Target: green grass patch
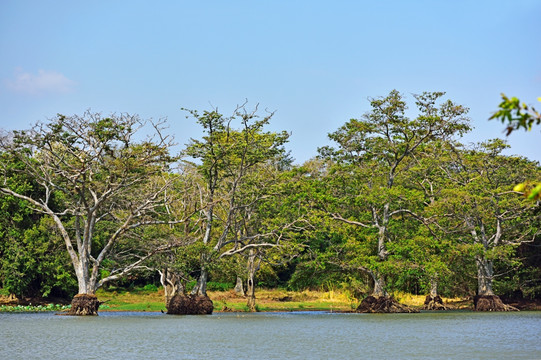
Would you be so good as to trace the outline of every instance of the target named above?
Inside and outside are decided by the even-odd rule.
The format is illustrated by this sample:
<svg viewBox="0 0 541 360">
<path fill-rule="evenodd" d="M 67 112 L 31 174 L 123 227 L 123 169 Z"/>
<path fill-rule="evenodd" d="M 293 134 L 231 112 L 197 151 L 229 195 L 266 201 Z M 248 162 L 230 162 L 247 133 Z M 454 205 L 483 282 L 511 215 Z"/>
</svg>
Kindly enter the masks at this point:
<svg viewBox="0 0 541 360">
<path fill-rule="evenodd" d="M 154 312 L 165 311 L 165 306 L 163 302 L 146 302 L 142 303 L 105 303 L 108 307 L 107 310 L 122 311 L 147 311 Z M 106 309 L 102 306 L 100 306 L 100 310 Z"/>
</svg>

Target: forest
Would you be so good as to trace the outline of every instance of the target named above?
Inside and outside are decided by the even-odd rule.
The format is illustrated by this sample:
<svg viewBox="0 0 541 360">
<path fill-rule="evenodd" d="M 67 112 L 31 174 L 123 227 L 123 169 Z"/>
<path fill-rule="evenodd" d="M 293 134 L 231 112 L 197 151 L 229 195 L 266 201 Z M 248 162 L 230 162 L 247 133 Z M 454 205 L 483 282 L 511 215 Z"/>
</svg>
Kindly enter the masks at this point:
<svg viewBox="0 0 541 360">
<path fill-rule="evenodd" d="M 321 146 L 311 160 L 296 165 L 287 148 L 289 133 L 267 130 L 274 115 L 244 103 L 228 116 L 215 110 L 181 110 L 201 127 L 202 137 L 191 139 L 179 153 L 173 153 L 174 135 L 167 132 L 167 122 L 141 119 L 138 115 L 86 113 L 79 115 L 59 115 L 30 129 L 0 133 L 0 292 L 5 295 L 73 298 L 71 314 L 96 314 L 100 303 L 95 291 L 111 284 L 153 284 L 164 288 L 168 313 L 210 313 L 213 305 L 206 292 L 210 283 L 230 287 L 244 285 L 250 309 L 255 310 L 255 288 L 321 289 L 347 288 L 360 300 L 358 311 L 412 311 L 389 296 L 394 291 L 428 295 L 433 310 L 442 305 L 441 296 L 471 296 L 477 310 L 510 310 L 500 298 L 541 298 L 541 214 L 537 181 L 541 178 L 540 163 L 523 157 L 505 155 L 506 141 L 494 139 L 475 144 L 461 144 L 461 136 L 472 130 L 467 107 L 446 99 L 443 92 L 427 92 L 414 96 L 411 104 L 395 89 L 386 96 L 369 99 L 370 110 L 358 119 L 350 119 L 329 135 L 331 146 Z"/>
</svg>

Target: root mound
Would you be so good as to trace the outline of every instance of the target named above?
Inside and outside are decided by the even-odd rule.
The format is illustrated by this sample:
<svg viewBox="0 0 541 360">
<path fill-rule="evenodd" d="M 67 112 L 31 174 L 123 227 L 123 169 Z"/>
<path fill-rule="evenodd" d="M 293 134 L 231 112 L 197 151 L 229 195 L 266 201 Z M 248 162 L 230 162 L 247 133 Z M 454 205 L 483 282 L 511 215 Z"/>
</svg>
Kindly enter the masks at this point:
<svg viewBox="0 0 541 360">
<path fill-rule="evenodd" d="M 424 303 L 423 310 L 447 310 L 447 308 L 443 303 L 443 301 L 439 295 L 437 295 L 434 297 L 430 296 L 432 295 L 427 295 Z"/>
<path fill-rule="evenodd" d="M 168 305 L 167 310 L 167 314 L 184 315 L 203 315 L 212 314 L 213 310 L 213 303 L 208 296 L 178 295 L 174 295 L 171 299 Z"/>
<path fill-rule="evenodd" d="M 376 298 L 373 296 L 369 296 L 363 300 L 356 310 L 356 312 L 365 313 L 415 313 L 419 312 L 419 311 L 399 303 L 391 297 L 380 297 Z"/>
<path fill-rule="evenodd" d="M 495 295 L 478 295 L 474 297 L 474 306 L 476 311 L 519 311 L 518 309 L 512 306 L 503 303 L 499 296 Z"/>
<path fill-rule="evenodd" d="M 100 303 L 95 295 L 89 294 L 76 294 L 72 300 L 71 304 L 71 308 L 66 315 L 83 316 L 94 316 L 98 315 L 98 310 Z"/>
</svg>

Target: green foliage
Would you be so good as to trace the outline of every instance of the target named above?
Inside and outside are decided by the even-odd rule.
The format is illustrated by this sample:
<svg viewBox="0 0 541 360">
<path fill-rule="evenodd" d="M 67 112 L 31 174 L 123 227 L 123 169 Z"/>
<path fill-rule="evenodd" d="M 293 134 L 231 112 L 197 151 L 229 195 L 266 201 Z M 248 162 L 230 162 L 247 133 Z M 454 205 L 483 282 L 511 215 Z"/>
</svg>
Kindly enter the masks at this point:
<svg viewBox="0 0 541 360">
<path fill-rule="evenodd" d="M 422 186 L 415 186 L 429 180 L 422 171 L 412 179 L 411 172 L 429 152 L 436 153 L 441 143 L 446 143 L 470 129 L 466 115 L 468 109 L 449 101 L 441 101 L 442 92 L 425 93 L 414 96 L 418 114 L 416 118 L 406 116 L 407 105 L 402 95 L 394 89 L 385 97 L 370 99 L 371 110 L 360 119 L 352 119 L 328 137 L 338 145 L 336 149 L 329 147 L 319 148 L 320 157 L 331 161 L 327 176 L 321 180 L 329 199 L 319 204 L 325 215 L 341 223 L 337 231 L 342 233 L 343 242 L 337 246 L 327 255 L 334 257 L 333 262 L 344 271 L 365 273 L 389 291 L 393 286 L 410 287 L 411 279 L 417 278 L 427 270 L 426 263 L 416 243 L 409 240 L 423 222 L 423 213 L 430 196 Z"/>
<path fill-rule="evenodd" d="M 156 292 L 158 289 L 156 285 L 152 284 L 148 284 L 144 286 L 143 290 L 149 292 Z"/>
<path fill-rule="evenodd" d="M 524 103 L 521 103 L 519 99 L 515 97 L 508 98 L 503 92 L 501 95 L 502 101 L 499 105 L 500 109 L 493 114 L 488 120 L 496 119 L 501 120 L 501 122 L 507 124 L 507 135 L 511 134 L 513 131 L 521 129 L 521 128 L 530 132 L 533 126 L 541 124 L 541 114 L 533 107 L 531 107 Z M 541 102 L 541 97 L 537 100 Z"/>
<path fill-rule="evenodd" d="M 240 106 L 230 118 L 215 111 L 188 111 L 202 127 L 205 135 L 186 146 L 177 174 L 167 167 L 174 161 L 165 144 L 146 141 L 135 143 L 128 138 L 141 123 L 138 119 L 94 116 L 81 123 L 79 118 L 60 115 L 49 124 L 37 128 L 39 137 L 29 132 L 15 132 L 9 142 L 3 139 L 1 152 L 3 190 L 0 200 L 0 286 L 4 294 L 55 296 L 73 294 L 77 285 L 66 247 L 66 235 L 75 247 L 89 227 L 88 259 L 100 259 L 95 273 L 98 280 L 113 279 L 135 260 L 140 259 L 157 246 L 182 241 L 184 246 L 159 252 L 140 269 L 132 269 L 129 277 L 119 277 L 114 286 L 123 286 L 138 294 L 157 293 L 158 276 L 151 269 L 166 270 L 177 275 L 189 292 L 200 275 L 208 276 L 208 291 L 231 291 L 237 275 L 245 279 L 251 270 L 259 287 L 286 286 L 294 290 L 313 289 L 348 293 L 348 298 L 359 299 L 369 294 L 378 279 L 388 292 L 396 290 L 417 294 L 427 293 L 436 282 L 442 295 L 467 295 L 475 292 L 479 263 L 484 262 L 494 268 L 494 290 L 508 294 L 520 293 L 531 297 L 541 295 L 538 254 L 539 212 L 536 207 L 541 185 L 527 180 L 539 178 L 540 166 L 523 158 L 501 155 L 507 144 L 497 139 L 466 149 L 454 139 L 468 130 L 467 109 L 448 100 L 442 102 L 443 92 L 425 93 L 414 96 L 418 115 L 410 119 L 404 96 L 393 90 L 386 97 L 370 99 L 371 110 L 359 119 L 352 119 L 328 136 L 337 146 L 320 148 L 319 157 L 295 167 L 284 148 L 288 133 L 265 131 L 273 113 L 262 117 Z M 539 120 L 537 111 L 505 96 L 499 112 L 492 117 L 508 121 L 512 129 L 529 128 Z M 59 233 L 58 223 L 34 210 L 42 199 L 63 224 L 66 234 Z M 87 215 L 96 193 L 104 195 L 102 206 L 94 215 Z M 140 195 L 148 195 L 148 212 L 140 212 Z M 42 187 L 36 179 L 54 179 L 54 186 Z M 38 200 L 34 203 L 13 195 L 11 191 Z M 526 201 L 516 193 L 525 193 L 532 201 Z M 530 249 L 524 245 L 526 240 L 536 242 Z M 129 226 L 115 235 L 125 221 Z M 155 308 L 147 303 L 140 310 Z M 139 228 L 136 223 L 153 224 Z"/>
<path fill-rule="evenodd" d="M 32 208 L 27 202 L 20 200 L 13 196 L 0 196 L 0 211 L 3 215 L 0 219 L 0 283 L 4 290 L 19 297 L 32 296 L 71 296 L 74 292 L 76 283 L 72 272 L 69 267 L 69 259 L 63 251 L 63 244 L 56 233 L 54 225 L 49 219 L 33 212 Z M 34 180 L 19 172 L 24 164 L 3 152 L 2 161 L 7 167 L 5 182 L 9 187 L 26 195 L 43 196 Z"/>
<path fill-rule="evenodd" d="M 154 136 L 141 141 L 134 140 L 134 132 L 149 123 L 129 114 L 112 115 L 105 118 L 98 114 L 88 111 L 83 115 L 64 116 L 60 114 L 45 124 L 37 123 L 31 131 L 13 131 L 7 136 L 0 138 L 0 149 L 12 165 L 0 167 L 0 174 L 3 179 L 0 191 L 4 196 L 20 199 L 35 214 L 44 214 L 53 221 L 76 274 L 80 292 L 92 293 L 105 282 L 110 281 L 134 269 L 141 259 L 152 255 L 154 250 L 164 244 L 157 241 L 140 241 L 144 232 L 138 228 L 158 222 L 165 222 L 167 216 L 161 195 L 168 186 L 162 176 L 176 159 L 170 155 L 167 137 L 162 134 L 159 123 L 152 123 Z M 105 259 L 114 262 L 115 268 L 102 269 Z M 15 176 L 24 177 L 25 182 L 9 181 Z M 21 262 L 28 265 L 32 262 L 30 258 Z M 22 284 L 13 286 L 24 288 L 29 284 Z M 61 280 L 65 284 L 69 283 L 67 277 Z M 26 185 L 33 184 L 32 191 Z M 42 291 L 48 294 L 52 288 Z M 42 272 L 47 275 L 45 267 Z"/>
<path fill-rule="evenodd" d="M 509 135 L 515 130 L 522 128 L 530 132 L 533 126 L 541 124 L 541 114 L 532 107 L 530 107 L 524 103 L 520 103 L 519 99 L 515 97 L 509 98 L 504 94 L 502 94 L 502 101 L 499 106 L 500 109 L 491 116 L 488 120 L 498 119 L 507 124 L 507 135 Z M 538 181 L 532 181 L 531 179 L 518 184 L 514 187 L 514 191 L 523 193 L 529 200 L 538 201 L 541 199 L 541 183 Z M 541 102 L 541 97 L 537 100 Z"/>
<path fill-rule="evenodd" d="M 61 311 L 65 311 L 71 309 L 71 305 L 48 304 L 46 305 L 18 305 L 14 306 L 2 305 L 0 307 L 0 312 L 44 312 Z"/>
</svg>

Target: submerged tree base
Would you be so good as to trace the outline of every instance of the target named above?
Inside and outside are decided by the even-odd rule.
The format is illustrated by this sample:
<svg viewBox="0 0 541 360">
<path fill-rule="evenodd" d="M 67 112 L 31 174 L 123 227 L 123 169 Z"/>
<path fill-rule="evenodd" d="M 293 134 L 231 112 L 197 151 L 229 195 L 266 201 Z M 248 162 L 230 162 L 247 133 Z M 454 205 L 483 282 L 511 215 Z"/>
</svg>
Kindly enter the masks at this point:
<svg viewBox="0 0 541 360">
<path fill-rule="evenodd" d="M 81 316 L 94 316 L 98 315 L 98 310 L 100 303 L 95 295 L 89 294 L 78 294 L 74 296 L 74 297 L 71 303 L 71 308 L 66 315 Z"/>
<path fill-rule="evenodd" d="M 212 314 L 213 310 L 213 303 L 208 296 L 180 295 L 176 295 L 171 298 L 167 307 L 167 314 L 184 315 L 203 315 Z"/>
<path fill-rule="evenodd" d="M 427 295 L 424 303 L 423 310 L 445 310 L 449 309 L 443 304 L 443 302 L 442 298 L 438 295 L 435 296 Z"/>
<path fill-rule="evenodd" d="M 367 296 L 361 303 L 356 310 L 356 312 L 363 313 L 418 313 L 419 311 L 399 303 L 391 297 L 380 297 L 376 298 L 373 296 Z"/>
<path fill-rule="evenodd" d="M 478 295 L 474 297 L 474 305 L 475 311 L 519 311 L 518 309 L 512 306 L 503 303 L 499 296 L 495 295 Z"/>
</svg>

